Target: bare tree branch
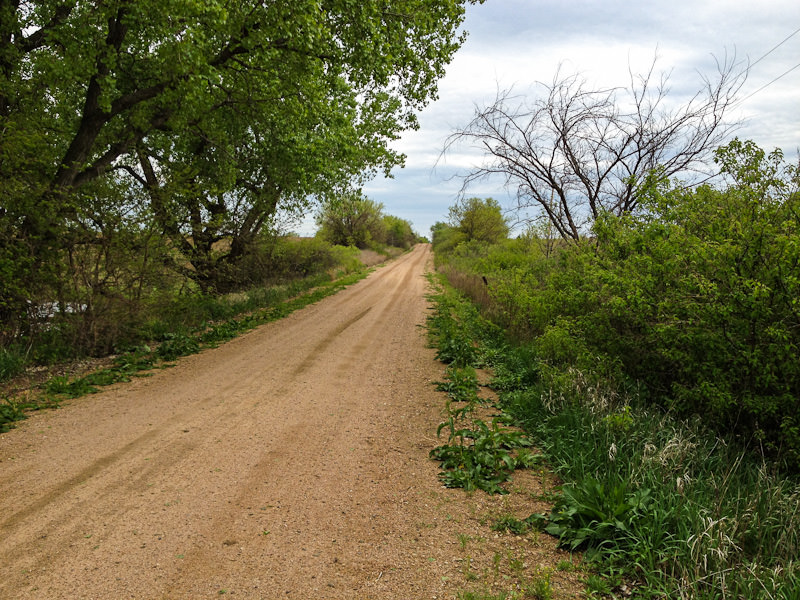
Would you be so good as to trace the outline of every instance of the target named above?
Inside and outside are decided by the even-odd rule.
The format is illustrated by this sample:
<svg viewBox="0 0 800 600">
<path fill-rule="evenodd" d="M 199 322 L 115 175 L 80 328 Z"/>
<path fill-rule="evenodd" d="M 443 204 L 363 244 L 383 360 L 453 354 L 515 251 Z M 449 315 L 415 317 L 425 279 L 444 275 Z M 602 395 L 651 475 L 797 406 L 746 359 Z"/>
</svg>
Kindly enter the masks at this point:
<svg viewBox="0 0 800 600">
<path fill-rule="evenodd" d="M 474 182 L 496 175 L 504 176 L 507 187 L 516 189 L 518 212 L 531 210 L 546 217 L 565 240 L 577 240 L 588 233 L 590 225 L 603 211 L 618 214 L 634 211 L 638 207 L 637 184 L 653 169 L 661 169 L 665 177 L 702 175 L 709 165 L 711 153 L 737 125 L 725 119 L 747 74 L 727 58 L 717 64 L 718 72 L 715 79 L 704 78 L 702 88 L 687 101 L 677 104 L 670 99 L 669 74 L 655 74 L 656 58 L 646 73 L 636 76 L 629 68 L 630 82 L 627 88 L 589 89 L 579 75 L 562 76 L 559 68 L 551 84 L 540 84 L 546 93 L 529 101 L 512 95 L 510 90 L 499 91 L 492 105 L 476 109 L 472 122 L 447 138 L 443 155 L 463 144 L 481 149 L 484 155 L 483 163 L 463 177 L 462 194 Z"/>
</svg>

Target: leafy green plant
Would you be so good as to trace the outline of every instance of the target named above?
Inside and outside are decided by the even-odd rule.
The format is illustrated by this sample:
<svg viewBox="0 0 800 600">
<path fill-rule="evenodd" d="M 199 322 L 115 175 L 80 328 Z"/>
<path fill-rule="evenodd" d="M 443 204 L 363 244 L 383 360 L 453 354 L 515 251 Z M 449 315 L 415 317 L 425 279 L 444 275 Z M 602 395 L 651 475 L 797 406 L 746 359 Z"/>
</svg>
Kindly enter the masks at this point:
<svg viewBox="0 0 800 600">
<path fill-rule="evenodd" d="M 539 452 L 527 447 L 521 447 L 516 450 L 515 460 L 516 460 L 517 469 L 523 468 L 530 469 L 541 465 L 544 460 L 544 455 Z"/>
<path fill-rule="evenodd" d="M 114 368 L 126 375 L 131 375 L 144 370 L 152 368 L 154 364 L 154 360 L 151 349 L 147 346 L 143 346 L 132 351 L 121 354 L 114 359 Z"/>
<path fill-rule="evenodd" d="M 471 340 L 466 336 L 455 331 L 445 338 L 436 354 L 437 359 L 447 364 L 451 364 L 458 367 L 465 367 L 475 363 L 478 355 L 477 349 Z"/>
<path fill-rule="evenodd" d="M 502 344 L 500 354 L 501 358 L 492 362 L 492 366 L 494 370 L 494 375 L 491 381 L 491 387 L 499 392 L 507 392 L 527 388 L 537 383 L 540 379 L 540 360 L 536 351 L 530 346 Z"/>
<path fill-rule="evenodd" d="M 604 598 L 610 596 L 613 588 L 610 582 L 606 578 L 601 575 L 595 574 L 591 574 L 585 579 L 587 597 L 592 598 Z"/>
<path fill-rule="evenodd" d="M 570 560 L 566 559 L 563 559 L 558 562 L 556 566 L 556 570 L 566 572 L 572 572 L 578 569 L 578 566 Z"/>
<path fill-rule="evenodd" d="M 462 367 L 456 367 L 450 364 L 445 373 L 445 381 L 436 383 L 436 390 L 446 392 L 453 401 L 470 401 L 476 399 L 476 394 L 479 387 L 476 372 L 474 368 L 470 366 Z"/>
<path fill-rule="evenodd" d="M 650 489 L 638 489 L 630 492 L 627 486 L 621 482 L 612 486 L 607 486 L 591 477 L 587 477 L 581 481 L 564 487 L 561 497 L 552 510 L 545 531 L 559 538 L 562 544 L 573 550 L 582 549 L 595 550 L 611 543 L 619 544 L 621 540 L 628 538 L 635 522 L 640 519 L 648 510 L 652 501 Z"/>
<path fill-rule="evenodd" d="M 463 368 L 469 366 L 479 366 L 482 362 L 478 348 L 471 335 L 472 319 L 475 315 L 474 311 L 467 310 L 464 314 L 458 315 L 457 311 L 463 311 L 467 305 L 452 298 L 446 294 L 430 294 L 429 298 L 435 302 L 434 312 L 427 319 L 428 334 L 433 347 L 437 349 L 436 357 L 440 361 L 458 368 Z M 429 280 L 433 286 L 440 288 L 440 284 L 431 276 Z"/>
<path fill-rule="evenodd" d="M 433 449 L 430 453 L 431 458 L 439 460 L 444 471 L 440 475 L 440 480 L 448 487 L 463 488 L 467 490 L 481 489 L 489 493 L 504 494 L 508 492 L 500 485 L 508 481 L 513 471 L 524 466 L 513 454 L 512 450 L 532 445 L 530 440 L 520 432 L 502 428 L 498 419 L 493 419 L 490 427 L 482 419 L 474 418 L 467 427 L 459 427 L 457 421 L 473 411 L 469 406 L 451 412 L 447 421 L 441 423 L 437 431 L 438 436 L 445 427 L 449 430 L 448 443 Z"/>
<path fill-rule="evenodd" d="M 619 411 L 611 413 L 604 417 L 605 423 L 613 430 L 623 433 L 633 427 L 633 418 L 631 414 L 630 406 L 626 405 Z"/>
<path fill-rule="evenodd" d="M 57 376 L 52 378 L 45 384 L 44 388 L 46 393 L 69 398 L 76 398 L 88 394 L 98 392 L 97 388 L 92 385 L 84 378 L 80 378 L 71 380 L 66 376 Z"/>
<path fill-rule="evenodd" d="M 246 328 L 246 322 L 240 322 L 233 320 L 213 325 L 206 331 L 200 335 L 200 341 L 205 344 L 214 344 L 232 339 L 238 335 L 243 330 L 243 324 Z"/>
<path fill-rule="evenodd" d="M 182 356 L 186 356 L 198 352 L 200 348 L 199 340 L 189 335 L 177 333 L 171 333 L 165 335 L 163 340 L 156 350 L 156 355 L 161 359 L 167 361 L 173 361 Z"/>
<path fill-rule="evenodd" d="M 5 398 L 0 401 L 0 433 L 6 432 L 12 428 L 14 422 L 22 420 L 26 418 L 26 414 L 22 405 L 7 398 Z"/>
<path fill-rule="evenodd" d="M 103 369 L 89 374 L 82 378 L 85 383 L 92 387 L 97 386 L 107 386 L 119 382 L 129 381 L 128 375 L 118 369 Z"/>
</svg>

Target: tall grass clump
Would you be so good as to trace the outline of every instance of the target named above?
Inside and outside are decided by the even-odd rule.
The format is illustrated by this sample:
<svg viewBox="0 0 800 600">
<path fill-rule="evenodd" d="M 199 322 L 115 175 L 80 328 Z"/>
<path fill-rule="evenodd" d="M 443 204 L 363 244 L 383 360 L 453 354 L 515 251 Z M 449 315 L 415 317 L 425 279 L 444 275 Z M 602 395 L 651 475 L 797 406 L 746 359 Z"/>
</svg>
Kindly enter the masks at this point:
<svg viewBox="0 0 800 600">
<path fill-rule="evenodd" d="M 4 381 L 21 373 L 24 369 L 27 358 L 26 353 L 18 346 L 11 346 L 6 348 L 0 348 L 0 381 Z"/>
<path fill-rule="evenodd" d="M 563 494 L 549 515 L 542 515 L 545 530 L 559 537 L 565 547 L 587 550 L 587 556 L 610 572 L 621 571 L 641 584 L 641 596 L 695 598 L 796 598 L 800 592 L 800 574 L 796 562 L 800 546 L 800 485 L 734 442 L 719 437 L 698 421 L 681 421 L 664 412 L 639 406 L 634 398 L 626 398 L 595 385 L 588 385 L 578 371 L 544 378 L 538 385 L 503 395 L 502 404 L 531 435 L 565 482 Z"/>
</svg>

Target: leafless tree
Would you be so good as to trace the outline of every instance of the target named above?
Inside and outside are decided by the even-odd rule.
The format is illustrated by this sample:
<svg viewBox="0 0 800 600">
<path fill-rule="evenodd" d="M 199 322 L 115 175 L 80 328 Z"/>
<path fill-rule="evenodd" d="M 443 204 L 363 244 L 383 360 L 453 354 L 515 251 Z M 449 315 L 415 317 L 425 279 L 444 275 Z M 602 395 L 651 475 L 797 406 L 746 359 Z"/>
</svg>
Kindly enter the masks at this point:
<svg viewBox="0 0 800 600">
<path fill-rule="evenodd" d="M 508 188 L 515 189 L 519 214 L 530 210 L 545 217 L 565 240 L 578 240 L 601 212 L 608 211 L 618 215 L 635 210 L 638 204 L 637 186 L 648 172 L 656 168 L 662 169 L 665 177 L 698 175 L 706 172 L 710 154 L 736 126 L 726 119 L 747 71 L 728 58 L 717 64 L 718 76 L 713 80 L 704 77 L 702 88 L 687 101 L 677 106 L 671 99 L 668 74 L 655 75 L 656 59 L 644 75 L 636 75 L 629 69 L 631 86 L 605 89 L 588 89 L 585 79 L 578 75 L 563 76 L 559 69 L 551 84 L 539 84 L 546 93 L 531 100 L 513 95 L 510 90 L 499 92 L 491 106 L 477 108 L 473 121 L 447 138 L 444 154 L 463 144 L 481 148 L 484 153 L 483 164 L 464 176 L 463 191 L 477 180 L 496 175 L 504 177 Z"/>
</svg>

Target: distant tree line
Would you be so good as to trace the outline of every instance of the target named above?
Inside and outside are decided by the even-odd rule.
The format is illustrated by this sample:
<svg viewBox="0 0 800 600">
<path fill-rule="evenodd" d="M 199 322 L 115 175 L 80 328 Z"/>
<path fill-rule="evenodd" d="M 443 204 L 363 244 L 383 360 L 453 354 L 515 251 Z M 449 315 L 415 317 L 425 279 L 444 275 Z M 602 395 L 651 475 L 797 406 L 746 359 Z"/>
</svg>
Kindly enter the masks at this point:
<svg viewBox="0 0 800 600">
<path fill-rule="evenodd" d="M 317 235 L 332 244 L 347 246 L 353 246 L 364 249 L 376 245 L 386 245 L 406 249 L 421 240 L 414 231 L 410 222 L 395 216 L 384 214 L 384 206 L 364 196 L 360 193 L 355 192 L 326 202 L 315 217 L 319 229 Z"/>
</svg>

